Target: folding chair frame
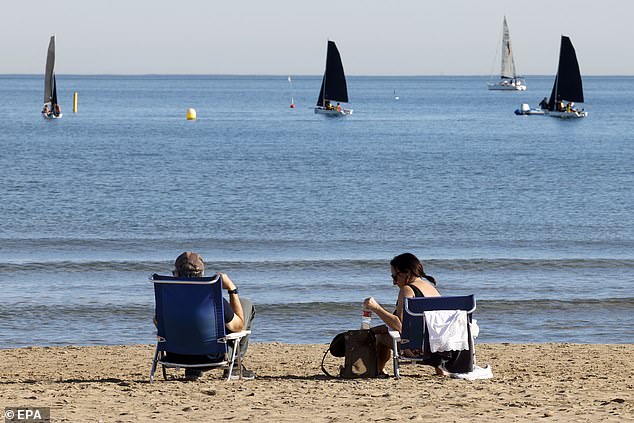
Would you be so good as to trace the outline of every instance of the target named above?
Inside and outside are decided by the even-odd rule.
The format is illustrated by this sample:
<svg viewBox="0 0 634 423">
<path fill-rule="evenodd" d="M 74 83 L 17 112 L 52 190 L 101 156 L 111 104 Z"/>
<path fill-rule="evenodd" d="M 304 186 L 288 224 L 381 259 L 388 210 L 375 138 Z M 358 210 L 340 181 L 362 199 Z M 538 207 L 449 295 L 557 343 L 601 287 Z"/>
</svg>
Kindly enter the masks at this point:
<svg viewBox="0 0 634 423">
<path fill-rule="evenodd" d="M 425 297 L 405 298 L 404 308 L 403 323 L 408 319 L 422 319 L 423 335 L 425 332 L 425 326 L 424 311 L 445 310 L 466 310 L 468 318 L 468 326 L 467 324 L 469 348 L 473 357 L 475 366 L 475 343 L 472 336 L 470 326 L 472 315 L 476 308 L 476 303 L 474 295 L 466 296 L 442 297 Z M 400 344 L 409 342 L 409 339 L 402 339 L 401 334 L 397 331 L 389 329 L 388 332 L 392 339 L 392 350 L 393 370 L 395 378 L 400 378 L 399 361 L 416 362 L 421 362 L 425 359 L 414 357 L 405 357 L 400 354 Z M 410 309 L 410 301 L 417 301 L 421 304 L 425 304 L 422 311 L 415 312 Z M 423 338 L 423 346 L 426 341 Z"/>
<path fill-rule="evenodd" d="M 167 368 L 173 368 L 177 369 L 184 368 L 190 368 L 194 369 L 199 368 L 207 369 L 214 368 L 229 368 L 227 380 L 231 380 L 234 365 L 237 357 L 238 370 L 242 368 L 242 358 L 240 352 L 240 340 L 245 336 L 249 335 L 252 331 L 242 331 L 240 332 L 232 333 L 225 336 L 220 342 L 234 341 L 234 347 L 232 350 L 232 355 L 228 360 L 191 364 L 164 361 L 166 356 L 164 351 L 159 350 L 160 336 L 157 343 L 150 373 L 150 382 L 153 382 L 153 378 L 157 365 L 161 364 L 164 380 L 167 380 Z M 243 379 L 241 369 L 239 375 L 239 379 Z"/>
</svg>

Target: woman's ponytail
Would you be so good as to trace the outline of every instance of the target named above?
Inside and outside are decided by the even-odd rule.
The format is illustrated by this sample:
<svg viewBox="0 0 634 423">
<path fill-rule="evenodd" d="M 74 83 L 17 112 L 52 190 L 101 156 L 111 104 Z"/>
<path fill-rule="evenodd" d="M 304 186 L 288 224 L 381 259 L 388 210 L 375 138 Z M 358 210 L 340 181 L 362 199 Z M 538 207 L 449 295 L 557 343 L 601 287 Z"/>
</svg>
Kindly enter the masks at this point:
<svg viewBox="0 0 634 423">
<path fill-rule="evenodd" d="M 437 285 L 435 278 L 431 276 L 426 274 L 423 272 L 424 273 L 420 276 L 426 279 L 435 286 Z"/>
</svg>

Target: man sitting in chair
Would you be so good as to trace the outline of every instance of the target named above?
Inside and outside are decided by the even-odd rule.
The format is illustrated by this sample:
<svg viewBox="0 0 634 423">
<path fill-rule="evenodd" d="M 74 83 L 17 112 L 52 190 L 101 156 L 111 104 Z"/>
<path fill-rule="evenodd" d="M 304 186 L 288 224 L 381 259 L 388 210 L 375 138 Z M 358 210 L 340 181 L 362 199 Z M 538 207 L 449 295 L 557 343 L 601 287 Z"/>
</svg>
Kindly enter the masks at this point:
<svg viewBox="0 0 634 423">
<path fill-rule="evenodd" d="M 223 273 L 218 273 L 222 278 L 222 288 L 228 291 L 229 297 L 229 302 L 223 297 L 224 307 L 224 320 L 227 333 L 238 332 L 244 330 L 251 330 L 252 323 L 255 316 L 255 309 L 250 300 L 239 297 L 237 287 L 227 274 Z M 177 277 L 202 277 L 204 273 L 204 262 L 201 256 L 193 252 L 184 252 L 175 259 L 175 268 L 172 274 Z M 185 377 L 190 380 L 195 380 L 202 375 L 202 371 L 197 369 L 185 369 Z M 240 340 L 240 354 L 243 358 L 248 348 L 249 335 L 247 335 Z M 255 373 L 242 365 L 241 371 L 242 379 L 250 380 L 255 378 Z M 233 344 L 228 344 L 229 354 L 232 354 Z M 225 379 L 228 375 L 226 369 L 225 371 Z M 237 373 L 234 377 L 238 378 Z"/>
</svg>

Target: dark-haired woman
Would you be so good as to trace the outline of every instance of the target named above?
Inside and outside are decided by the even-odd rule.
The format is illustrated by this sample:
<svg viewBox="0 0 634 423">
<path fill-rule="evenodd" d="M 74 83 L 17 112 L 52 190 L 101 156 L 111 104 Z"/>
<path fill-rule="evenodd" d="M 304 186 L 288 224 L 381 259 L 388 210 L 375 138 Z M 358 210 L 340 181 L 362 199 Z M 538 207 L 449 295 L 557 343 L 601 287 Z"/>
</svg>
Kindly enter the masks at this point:
<svg viewBox="0 0 634 423">
<path fill-rule="evenodd" d="M 404 253 L 393 258 L 390 263 L 391 276 L 393 285 L 398 286 L 399 290 L 396 306 L 396 310 L 392 313 L 383 308 L 373 297 L 366 298 L 363 305 L 377 315 L 385 324 L 377 327 L 373 328 L 377 338 L 378 354 L 378 367 L 382 370 L 391 357 L 391 340 L 386 326 L 401 333 L 403 313 L 404 298 L 441 296 L 435 287 L 436 282 L 433 277 L 425 274 L 422 263 L 414 254 Z M 443 373 L 437 369 L 438 374 Z"/>
</svg>

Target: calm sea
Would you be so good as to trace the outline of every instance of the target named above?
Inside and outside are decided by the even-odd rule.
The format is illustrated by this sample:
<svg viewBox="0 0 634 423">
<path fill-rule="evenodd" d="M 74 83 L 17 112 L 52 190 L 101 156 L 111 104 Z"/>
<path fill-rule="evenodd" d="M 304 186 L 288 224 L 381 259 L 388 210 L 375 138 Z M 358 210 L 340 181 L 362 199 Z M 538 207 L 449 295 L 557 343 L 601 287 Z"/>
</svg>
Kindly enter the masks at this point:
<svg viewBox="0 0 634 423">
<path fill-rule="evenodd" d="M 147 277 L 154 272 L 170 274 L 174 258 L 185 249 L 202 253 L 212 271 L 227 271 L 257 308 L 253 342 L 326 343 L 336 332 L 360 326 L 361 299 L 371 295 L 388 308 L 393 308 L 397 293 L 390 280 L 389 259 L 407 250 L 418 255 L 444 295 L 476 294 L 482 342 L 541 342 L 634 343 L 634 77 L 585 77 L 587 119 L 563 121 L 541 116 L 519 117 L 512 113 L 523 101 L 535 106 L 551 89 L 553 77 L 528 77 L 528 92 L 488 92 L 484 77 L 349 77 L 348 84 L 353 116 L 335 120 L 312 113 L 322 78 L 282 76 L 58 76 L 57 83 L 65 118 L 48 122 L 40 117 L 43 86 L 42 76 L 0 76 L 0 293 L 0 347 L 153 343 L 153 288 Z M 198 121 L 185 121 L 186 108 L 196 108 Z M 72 114 L 72 92 L 78 92 L 78 113 Z M 292 95 L 297 107 L 289 108 Z"/>
</svg>

